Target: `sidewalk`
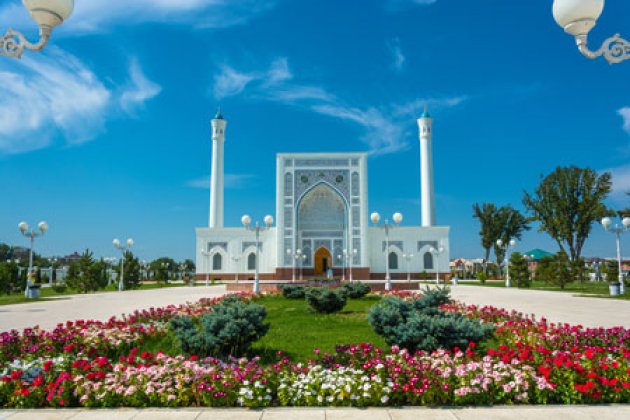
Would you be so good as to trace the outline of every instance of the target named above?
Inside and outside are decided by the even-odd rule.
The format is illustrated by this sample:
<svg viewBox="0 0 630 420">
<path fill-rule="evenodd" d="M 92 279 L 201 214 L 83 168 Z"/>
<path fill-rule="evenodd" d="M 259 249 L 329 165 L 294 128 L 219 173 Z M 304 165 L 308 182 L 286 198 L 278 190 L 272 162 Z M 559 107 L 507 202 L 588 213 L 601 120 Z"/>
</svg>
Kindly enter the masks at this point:
<svg viewBox="0 0 630 420">
<path fill-rule="evenodd" d="M 141 410 L 127 409 L 105 410 L 70 409 L 58 410 L 0 410 L 0 419 L 21 420 L 37 419 L 56 420 L 68 419 L 77 420 L 229 420 L 419 420 L 483 420 L 488 419 L 549 420 L 559 419 L 566 420 L 617 420 L 630 417 L 630 405 L 612 405 L 610 406 L 534 406 L 512 407 L 474 408 L 374 408 L 366 409 L 344 408 L 274 408 L 263 410 L 231 409 L 147 409 Z"/>
</svg>

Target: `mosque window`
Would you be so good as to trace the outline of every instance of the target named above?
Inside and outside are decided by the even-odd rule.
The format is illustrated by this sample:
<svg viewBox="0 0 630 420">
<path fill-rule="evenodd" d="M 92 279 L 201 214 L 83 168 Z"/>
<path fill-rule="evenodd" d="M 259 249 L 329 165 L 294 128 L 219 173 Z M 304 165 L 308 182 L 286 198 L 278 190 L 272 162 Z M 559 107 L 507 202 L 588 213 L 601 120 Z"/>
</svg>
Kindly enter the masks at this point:
<svg viewBox="0 0 630 420">
<path fill-rule="evenodd" d="M 250 253 L 248 257 L 248 270 L 255 270 L 256 266 L 256 257 L 255 253 Z"/>
<path fill-rule="evenodd" d="M 431 253 L 430 252 L 426 252 L 424 255 L 424 269 L 432 269 L 434 268 L 433 257 Z"/>
<path fill-rule="evenodd" d="M 215 254 L 213 257 L 213 270 L 221 270 L 222 268 L 222 255 L 220 254 Z"/>
<path fill-rule="evenodd" d="M 301 182 L 305 184 L 309 182 L 309 178 L 305 175 L 302 175 L 300 179 L 301 179 Z"/>
<path fill-rule="evenodd" d="M 399 266 L 398 261 L 398 256 L 395 252 L 391 252 L 389 255 L 388 259 L 389 267 L 390 270 L 394 270 L 398 269 Z"/>
<path fill-rule="evenodd" d="M 342 183 L 344 179 L 343 175 L 338 175 L 336 178 L 336 183 L 340 184 L 341 183 Z"/>
</svg>

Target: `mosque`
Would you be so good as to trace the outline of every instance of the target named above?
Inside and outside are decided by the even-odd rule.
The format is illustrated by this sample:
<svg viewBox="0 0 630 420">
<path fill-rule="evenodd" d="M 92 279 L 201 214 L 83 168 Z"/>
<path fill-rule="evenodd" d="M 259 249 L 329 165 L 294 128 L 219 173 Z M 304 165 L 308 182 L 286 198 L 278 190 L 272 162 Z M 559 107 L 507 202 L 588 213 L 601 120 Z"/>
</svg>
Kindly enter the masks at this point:
<svg viewBox="0 0 630 420">
<path fill-rule="evenodd" d="M 276 207 L 275 224 L 260 227 L 258 246 L 260 280 L 290 280 L 299 275 L 305 279 L 324 276 L 332 271 L 334 276 L 362 280 L 385 279 L 388 273 L 392 279 L 406 279 L 409 271 L 411 278 L 445 276 L 449 273 L 449 227 L 436 225 L 432 145 L 432 118 L 426 109 L 419 119 L 421 195 L 422 226 L 406 226 L 397 215 L 384 223 L 384 216 L 379 224 L 372 223 L 377 219 L 368 213 L 368 153 L 279 153 L 276 158 Z M 217 280 L 253 279 L 257 264 L 256 233 L 249 227 L 224 227 L 224 147 L 227 122 L 219 111 L 212 121 L 212 163 L 210 184 L 210 209 L 209 226 L 196 228 L 196 265 L 198 278 L 209 276 Z"/>
</svg>

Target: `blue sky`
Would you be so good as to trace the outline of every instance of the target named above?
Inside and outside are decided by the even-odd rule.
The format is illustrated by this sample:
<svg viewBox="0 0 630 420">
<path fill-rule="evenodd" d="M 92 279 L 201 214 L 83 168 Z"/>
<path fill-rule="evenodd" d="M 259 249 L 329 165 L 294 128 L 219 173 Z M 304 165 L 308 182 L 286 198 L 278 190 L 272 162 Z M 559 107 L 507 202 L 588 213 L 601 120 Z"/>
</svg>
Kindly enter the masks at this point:
<svg viewBox="0 0 630 420">
<path fill-rule="evenodd" d="M 579 55 L 572 40 L 552 21 L 551 0 L 365 0 L 359 1 L 303 0 L 77 0 L 74 14 L 56 33 L 44 54 L 27 53 L 22 61 L 0 60 L 0 243 L 25 244 L 17 229 L 17 222 L 47 220 L 51 231 L 36 245 L 44 254 L 65 254 L 88 247 L 103 256 L 114 255 L 111 239 L 133 237 L 141 259 L 169 255 L 181 259 L 194 255 L 194 227 L 207 225 L 209 194 L 207 183 L 210 161 L 209 121 L 219 103 L 228 122 L 226 150 L 226 226 L 238 226 L 243 212 L 258 218 L 275 211 L 275 154 L 281 152 L 316 152 L 369 151 L 369 207 L 386 215 L 401 210 L 408 225 L 419 225 L 419 157 L 416 120 L 426 102 L 433 113 L 438 223 L 452 226 L 451 256 L 480 257 L 477 222 L 471 218 L 472 203 L 486 201 L 522 208 L 521 195 L 557 166 L 574 164 L 614 172 L 615 192 L 608 203 L 616 208 L 630 204 L 622 192 L 630 189 L 630 62 L 611 66 L 603 60 L 591 61 Z M 617 31 L 630 37 L 630 3 L 610 1 L 591 37 L 593 46 Z M 18 0 L 1 3 L 0 26 L 24 30 L 32 39 L 37 32 Z M 614 239 L 596 226 L 584 254 L 613 256 Z M 541 247 L 554 251 L 557 247 L 545 234 L 527 233 L 519 250 Z M 630 254 L 630 240 L 624 237 L 624 245 Z"/>
</svg>

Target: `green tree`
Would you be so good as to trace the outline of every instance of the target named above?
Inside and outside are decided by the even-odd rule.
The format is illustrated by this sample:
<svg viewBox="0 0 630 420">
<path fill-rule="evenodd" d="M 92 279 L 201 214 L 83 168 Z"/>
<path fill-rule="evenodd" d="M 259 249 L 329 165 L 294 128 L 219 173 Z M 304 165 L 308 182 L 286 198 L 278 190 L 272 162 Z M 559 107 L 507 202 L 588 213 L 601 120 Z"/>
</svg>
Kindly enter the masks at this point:
<svg viewBox="0 0 630 420">
<path fill-rule="evenodd" d="M 574 281 L 581 283 L 588 281 L 588 270 L 585 262 L 583 258 L 579 258 L 570 262 L 570 269 L 571 275 Z"/>
<path fill-rule="evenodd" d="M 606 261 L 604 265 L 605 268 L 606 278 L 609 283 L 617 283 L 619 280 L 619 271 L 618 262 L 614 261 Z"/>
<path fill-rule="evenodd" d="M 551 274 L 551 281 L 553 284 L 558 286 L 562 289 L 564 289 L 566 285 L 573 281 L 573 277 L 570 268 L 570 264 L 568 256 L 564 251 L 560 251 L 560 252 L 556 254 L 554 261 L 552 265 Z"/>
<path fill-rule="evenodd" d="M 480 230 L 479 234 L 481 239 L 481 244 L 485 251 L 484 266 L 484 271 L 487 275 L 487 262 L 490 257 L 490 252 L 498 238 L 498 234 L 496 231 L 496 219 L 498 215 L 498 208 L 492 203 L 484 203 L 480 205 L 476 202 L 473 206 L 473 217 L 479 220 L 480 226 Z"/>
<path fill-rule="evenodd" d="M 87 293 L 91 291 L 95 291 L 99 289 L 99 276 L 100 278 L 99 268 L 95 263 L 92 252 L 87 248 L 79 260 L 71 264 L 68 270 L 66 281 L 67 285 L 81 293 Z"/>
<path fill-rule="evenodd" d="M 161 283 L 167 283 L 174 273 L 177 266 L 177 263 L 171 258 L 166 257 L 162 257 L 155 260 L 150 263 L 150 268 L 154 275 L 154 280 Z"/>
<path fill-rule="evenodd" d="M 534 278 L 538 281 L 542 281 L 546 283 L 550 282 L 553 276 L 553 265 L 554 259 L 553 257 L 545 256 L 539 260 L 534 273 Z"/>
<path fill-rule="evenodd" d="M 136 289 L 140 286 L 141 274 L 141 262 L 134 255 L 131 251 L 125 251 L 124 272 L 123 281 L 125 290 L 131 290 Z"/>
<path fill-rule="evenodd" d="M 524 258 L 522 254 L 518 252 L 514 252 L 510 258 L 510 276 L 513 282 L 520 288 L 526 288 L 530 287 L 531 283 L 530 275 L 528 267 L 528 261 Z"/>
<path fill-rule="evenodd" d="M 569 255 L 572 261 L 580 257 L 584 244 L 590 233 L 593 223 L 597 222 L 603 217 L 610 214 L 610 210 L 604 205 L 604 201 L 611 192 L 612 184 L 612 177 L 610 173 L 599 175 L 590 168 L 569 167 L 559 167 L 552 173 L 543 179 L 532 195 L 526 192 L 523 200 L 524 206 L 533 214 L 533 220 L 540 222 L 539 231 L 548 233 L 557 243 L 561 250 Z"/>
<path fill-rule="evenodd" d="M 504 244 L 508 244 L 511 239 L 521 239 L 524 231 L 530 230 L 529 222 L 525 216 L 524 216 L 517 210 L 508 205 L 499 208 L 494 222 L 495 226 L 494 230 L 497 232 L 497 236 L 493 243 L 494 251 L 498 267 L 500 267 L 502 262 L 505 260 L 505 249 L 497 246 L 496 241 L 500 238 Z"/>
</svg>

